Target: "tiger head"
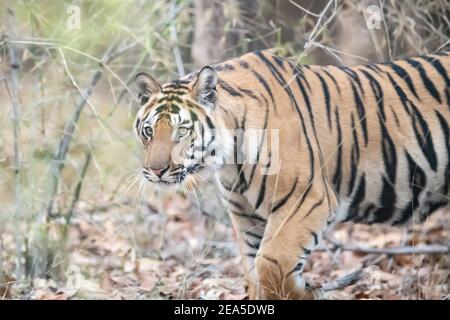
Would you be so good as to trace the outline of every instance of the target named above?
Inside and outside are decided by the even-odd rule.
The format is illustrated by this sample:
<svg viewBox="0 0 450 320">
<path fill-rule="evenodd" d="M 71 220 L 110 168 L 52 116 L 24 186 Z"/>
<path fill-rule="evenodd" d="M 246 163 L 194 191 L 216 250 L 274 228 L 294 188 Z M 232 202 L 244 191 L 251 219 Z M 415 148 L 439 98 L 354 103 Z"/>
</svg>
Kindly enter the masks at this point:
<svg viewBox="0 0 450 320">
<path fill-rule="evenodd" d="M 216 85 L 218 80 L 216 71 L 211 66 L 205 66 L 193 80 L 179 80 L 161 85 L 150 75 L 143 73 L 136 74 L 136 83 L 139 93 L 140 108 L 135 121 L 135 132 L 142 142 L 145 152 L 142 172 L 146 179 L 151 182 L 163 185 L 173 185 L 181 183 L 192 174 L 197 172 L 219 156 L 220 139 L 216 133 L 218 124 L 214 116 L 217 99 Z"/>
</svg>

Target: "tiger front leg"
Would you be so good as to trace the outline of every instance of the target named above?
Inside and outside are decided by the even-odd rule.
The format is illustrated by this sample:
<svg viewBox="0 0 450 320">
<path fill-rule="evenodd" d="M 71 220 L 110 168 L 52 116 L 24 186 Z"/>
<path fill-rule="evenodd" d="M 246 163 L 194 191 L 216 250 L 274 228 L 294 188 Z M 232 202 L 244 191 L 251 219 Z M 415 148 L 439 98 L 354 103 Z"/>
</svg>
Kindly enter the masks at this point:
<svg viewBox="0 0 450 320">
<path fill-rule="evenodd" d="M 268 220 L 264 236 L 256 258 L 256 273 L 258 284 L 255 299 L 316 299 L 316 294 L 305 281 L 302 276 L 303 269 L 309 256 L 318 243 L 327 225 L 327 220 L 333 209 L 325 196 L 320 196 L 311 196 L 303 202 L 299 208 L 292 207 L 271 215 Z"/>
<path fill-rule="evenodd" d="M 246 281 L 248 294 L 250 298 L 255 297 L 256 293 L 257 283 L 255 265 L 255 258 L 260 246 L 263 236 L 266 224 L 266 219 L 256 214 L 248 213 L 240 211 L 231 211 L 230 214 L 234 229 L 236 231 L 240 249 L 241 257 L 244 269 L 244 277 Z"/>
</svg>

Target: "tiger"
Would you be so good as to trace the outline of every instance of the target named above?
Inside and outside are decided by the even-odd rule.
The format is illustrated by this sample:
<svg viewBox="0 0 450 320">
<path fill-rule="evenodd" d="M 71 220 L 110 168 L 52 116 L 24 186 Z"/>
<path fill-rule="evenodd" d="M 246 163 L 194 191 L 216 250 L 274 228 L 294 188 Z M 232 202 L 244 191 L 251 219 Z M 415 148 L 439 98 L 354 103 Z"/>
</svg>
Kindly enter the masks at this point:
<svg viewBox="0 0 450 320">
<path fill-rule="evenodd" d="M 318 294 L 317 288 L 310 285 L 302 274 L 309 257 L 324 235 L 336 224 L 348 221 L 360 223 L 384 223 L 396 226 L 422 222 L 434 211 L 447 206 L 449 197 L 450 122 L 450 53 L 442 52 L 380 63 L 353 66 L 303 65 L 277 55 L 268 50 L 261 50 L 220 63 L 206 66 L 188 75 L 162 85 L 146 72 L 138 73 L 135 78 L 140 106 L 134 124 L 136 134 L 142 142 L 145 155 L 141 172 L 149 182 L 162 186 L 189 184 L 204 170 L 213 170 L 220 196 L 232 223 L 240 251 L 249 299 L 316 299 Z M 257 132 L 244 140 L 242 133 Z M 247 152 L 250 156 L 241 158 Z"/>
</svg>

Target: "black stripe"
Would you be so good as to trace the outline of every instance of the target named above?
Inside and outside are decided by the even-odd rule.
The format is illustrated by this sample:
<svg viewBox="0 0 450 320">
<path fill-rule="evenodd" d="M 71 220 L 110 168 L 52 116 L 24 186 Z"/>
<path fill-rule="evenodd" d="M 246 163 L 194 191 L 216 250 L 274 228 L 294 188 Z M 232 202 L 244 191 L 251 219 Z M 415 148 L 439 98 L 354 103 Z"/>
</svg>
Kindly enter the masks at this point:
<svg viewBox="0 0 450 320">
<path fill-rule="evenodd" d="M 359 122 L 361 125 L 362 130 L 365 144 L 367 147 L 368 139 L 368 135 L 367 122 L 364 105 L 353 83 L 351 81 L 351 85 L 355 102 L 359 118 Z"/>
<path fill-rule="evenodd" d="M 214 69 L 217 71 L 231 71 L 235 70 L 234 66 L 233 66 L 228 63 L 224 63 L 214 66 Z"/>
<path fill-rule="evenodd" d="M 264 199 L 266 187 L 266 183 L 268 175 L 267 174 L 269 167 L 270 169 L 271 162 L 271 158 L 270 160 L 271 155 L 269 152 L 269 162 L 266 166 L 265 174 L 263 176 L 262 182 L 260 187 L 257 200 L 255 206 L 255 210 L 257 210 L 262 203 Z"/>
<path fill-rule="evenodd" d="M 265 255 L 262 255 L 263 258 L 277 266 L 280 271 L 282 270 L 280 265 L 278 261 L 277 260 L 272 258 Z"/>
<path fill-rule="evenodd" d="M 354 152 L 355 159 L 357 163 L 359 162 L 360 158 L 360 149 L 359 142 L 357 134 L 357 130 L 352 129 L 352 133 L 353 137 L 352 152 Z M 351 114 L 351 128 L 352 128 L 356 128 L 353 114 Z"/>
<path fill-rule="evenodd" d="M 311 171 L 312 173 L 309 178 L 307 186 L 302 195 L 298 204 L 293 212 L 295 214 L 303 204 L 305 200 L 307 198 L 312 186 L 312 181 L 314 178 L 314 171 Z M 287 219 L 289 220 L 294 216 L 292 215 Z M 313 164 L 310 164 L 310 168 L 312 165 Z"/>
<path fill-rule="evenodd" d="M 313 231 L 310 231 L 310 232 L 313 237 L 314 241 L 314 245 L 317 245 L 319 241 L 317 233 Z"/>
<path fill-rule="evenodd" d="M 315 203 L 305 215 L 303 218 L 304 219 L 305 219 L 317 208 L 323 203 L 324 199 L 324 197 L 322 197 L 319 201 Z"/>
<path fill-rule="evenodd" d="M 426 88 L 433 97 L 440 103 L 442 103 L 441 97 L 434 84 L 430 79 L 427 74 L 423 66 L 420 62 L 413 59 L 406 59 L 406 62 L 416 69 L 418 71 L 421 78 Z"/>
<path fill-rule="evenodd" d="M 239 193 L 243 193 L 248 187 L 244 172 L 242 169 L 243 165 L 236 162 L 237 163 L 236 168 L 236 169 L 238 177 L 237 176 L 238 181 L 239 181 L 237 185 L 235 185 L 235 190 Z M 237 147 L 235 147 L 236 149 L 237 151 Z"/>
<path fill-rule="evenodd" d="M 224 90 L 228 92 L 228 94 L 229 94 L 234 97 L 243 97 L 243 95 L 239 92 L 224 81 L 220 79 L 219 79 L 218 83 Z"/>
<path fill-rule="evenodd" d="M 335 113 L 337 129 L 337 155 L 335 171 L 333 177 L 333 185 L 335 189 L 338 193 L 340 192 L 342 175 L 342 131 L 339 116 L 338 107 L 335 108 Z"/>
<path fill-rule="evenodd" d="M 207 124 L 209 129 L 214 129 L 215 127 L 212 122 L 212 121 L 208 115 L 206 115 L 205 120 Z"/>
<path fill-rule="evenodd" d="M 442 130 L 444 134 L 447 152 L 447 163 L 445 171 L 445 180 L 444 191 L 447 195 L 449 191 L 450 175 L 450 132 L 449 128 L 448 123 L 442 115 L 437 111 L 435 111 L 439 121 L 441 129 Z"/>
<path fill-rule="evenodd" d="M 264 78 L 256 71 L 252 69 L 251 70 L 252 73 L 261 84 L 267 92 L 269 95 L 275 110 L 276 110 L 276 106 L 273 94 L 270 87 Z"/>
<path fill-rule="evenodd" d="M 198 117 L 196 113 L 191 110 L 189 110 L 190 116 L 191 116 L 191 120 L 193 123 L 197 121 L 198 119 Z"/>
<path fill-rule="evenodd" d="M 291 67 L 295 77 L 299 77 L 306 86 L 309 91 L 311 91 L 311 87 L 308 81 L 306 76 L 305 76 L 304 72 L 300 67 L 300 66 L 289 63 L 290 68 Z M 306 65 L 303 65 L 302 68 L 310 70 L 308 69 L 310 68 Z"/>
<path fill-rule="evenodd" d="M 229 211 L 233 214 L 237 216 L 253 220 L 257 220 L 262 222 L 266 222 L 266 219 L 256 214 L 250 214 L 241 212 Z"/>
<path fill-rule="evenodd" d="M 228 198 L 225 198 L 227 202 L 228 202 L 237 208 L 242 211 L 244 211 L 244 209 L 241 204 L 235 201 L 230 198 L 226 197 Z M 222 180 L 221 183 L 223 186 Z"/>
<path fill-rule="evenodd" d="M 255 243 L 250 242 L 248 239 L 245 239 L 244 241 L 248 246 L 256 251 L 259 249 L 260 244 L 259 242 Z"/>
<path fill-rule="evenodd" d="M 315 73 L 316 75 L 319 79 L 321 83 L 324 95 L 326 111 L 328 123 L 328 125 L 330 129 L 332 128 L 331 117 L 330 95 L 330 94 L 328 86 L 322 76 L 316 72 Z"/>
<path fill-rule="evenodd" d="M 276 202 L 276 203 L 273 207 L 271 212 L 275 212 L 283 206 L 289 199 L 292 195 L 297 185 L 298 179 L 296 176 L 295 181 L 290 190 L 286 195 Z"/>
<path fill-rule="evenodd" d="M 413 214 L 414 210 L 419 207 L 419 196 L 423 189 L 426 185 L 426 177 L 425 173 L 419 165 L 415 162 L 407 151 L 405 151 L 405 155 L 408 164 L 409 178 L 412 194 L 412 199 L 402 211 L 399 219 L 396 219 L 393 223 L 393 225 L 400 225 L 408 221 Z"/>
<path fill-rule="evenodd" d="M 189 90 L 189 87 L 185 86 L 180 84 L 180 82 L 176 83 L 173 83 L 165 84 L 163 88 L 164 89 L 169 88 L 185 90 Z"/>
<path fill-rule="evenodd" d="M 341 69 L 355 81 L 359 88 L 363 96 L 365 94 L 364 89 L 364 88 L 358 75 L 356 71 L 350 68 L 343 66 L 339 68 Z"/>
<path fill-rule="evenodd" d="M 405 81 L 408 86 L 410 90 L 419 101 L 420 101 L 420 99 L 416 91 L 415 87 L 411 78 L 408 72 L 398 64 L 392 62 L 387 66 L 390 66 L 395 73 L 401 78 Z"/>
<path fill-rule="evenodd" d="M 175 95 L 167 95 L 158 100 L 158 103 L 167 102 L 177 102 L 181 104 L 183 103 L 183 101 L 179 96 Z"/>
<path fill-rule="evenodd" d="M 247 188 L 249 188 L 252 183 L 255 172 L 257 165 L 259 162 L 260 155 L 260 151 L 264 142 L 265 138 L 265 135 L 263 134 L 257 150 L 256 164 L 253 165 L 251 173 L 248 181 Z M 264 122 L 263 127 L 264 131 L 266 129 L 268 124 L 269 106 L 267 99 L 263 96 L 262 96 L 265 102 L 265 106 L 266 106 Z"/>
<path fill-rule="evenodd" d="M 353 193 L 353 189 L 355 184 L 358 170 L 358 165 L 360 156 L 359 151 L 359 144 L 358 139 L 356 134 L 355 125 L 353 114 L 351 114 L 351 124 L 353 139 L 351 154 L 350 177 L 348 189 L 348 196 L 349 196 Z"/>
<path fill-rule="evenodd" d="M 447 87 L 450 87 L 450 79 L 445 68 L 444 68 L 442 64 L 438 59 L 439 58 L 433 58 L 429 56 L 422 56 L 418 58 L 425 60 L 431 64 L 435 69 L 442 77 L 445 81 Z"/>
<path fill-rule="evenodd" d="M 249 68 L 249 64 L 245 61 L 239 61 L 240 66 L 244 68 L 244 69 L 248 69 Z"/>
<path fill-rule="evenodd" d="M 248 109 L 246 104 L 244 107 L 244 112 L 241 120 L 240 129 L 241 127 L 244 131 L 246 126 L 244 125 L 246 124 Z"/>
<path fill-rule="evenodd" d="M 303 247 L 300 248 L 304 251 L 305 256 L 306 255 L 310 255 L 312 251 Z"/>
<path fill-rule="evenodd" d="M 262 239 L 262 235 L 254 233 L 254 232 L 249 231 L 245 231 L 244 233 L 249 236 L 253 237 L 257 239 Z"/>
<path fill-rule="evenodd" d="M 235 115 L 233 114 L 228 110 L 223 107 L 224 106 L 218 105 L 218 109 L 219 108 L 227 114 L 234 122 L 235 128 L 239 128 L 239 122 Z"/>
<path fill-rule="evenodd" d="M 445 92 L 446 92 L 447 103 L 449 110 L 450 108 L 450 87 L 448 87 Z"/>
<path fill-rule="evenodd" d="M 136 120 L 135 127 L 138 132 L 139 130 L 139 126 L 141 122 L 142 121 L 138 118 L 136 118 Z"/>
<path fill-rule="evenodd" d="M 435 171 L 437 170 L 437 157 L 433 142 L 432 135 L 427 123 L 423 118 L 416 106 L 412 103 L 410 103 L 412 110 L 414 113 L 412 117 L 412 123 L 415 130 L 414 131 L 416 138 L 423 153 L 427 159 L 428 163 L 429 163 L 432 170 Z"/>
<path fill-rule="evenodd" d="M 406 112 L 410 115 L 411 115 L 408 104 L 409 100 L 406 95 L 397 83 L 396 84 L 393 78 L 392 78 L 390 74 L 387 74 L 388 77 L 398 96 Z"/>
<path fill-rule="evenodd" d="M 371 214 L 376 208 L 376 206 L 372 203 L 370 203 L 366 208 L 363 213 L 362 215 L 359 215 L 351 220 L 356 223 L 364 222 L 368 222 Z"/>
<path fill-rule="evenodd" d="M 395 206 L 396 198 L 395 189 L 393 185 L 384 177 L 382 177 L 382 190 L 381 195 L 379 200 L 380 202 L 380 207 L 374 212 L 372 221 L 368 221 L 371 222 L 380 223 L 389 220 L 392 216 Z"/>
<path fill-rule="evenodd" d="M 279 67 L 284 71 L 286 71 L 284 64 L 284 61 L 280 58 L 274 55 L 272 55 L 273 60 L 274 60 Z"/>
<path fill-rule="evenodd" d="M 391 106 L 393 105 L 389 105 L 389 107 L 394 117 L 394 119 L 396 123 L 397 127 L 400 127 L 400 122 L 398 117 L 393 107 Z"/>
<path fill-rule="evenodd" d="M 384 94 L 380 84 L 369 72 L 365 70 L 361 70 L 361 72 L 365 75 L 368 80 L 373 93 L 377 102 L 378 110 L 382 117 L 385 122 L 386 118 L 384 107 Z"/>
<path fill-rule="evenodd" d="M 349 211 L 348 215 L 345 220 L 349 221 L 353 219 L 357 216 L 359 209 L 360 211 L 360 206 L 363 201 L 365 197 L 366 183 L 364 174 L 362 174 L 357 188 L 352 200 L 352 201 L 349 207 Z"/>
<path fill-rule="evenodd" d="M 379 121 L 381 129 L 381 140 L 383 160 L 385 166 L 385 170 L 388 177 L 391 183 L 395 184 L 396 179 L 397 163 L 397 158 L 396 149 L 391 137 L 389 134 L 384 122 L 380 117 Z"/>
<path fill-rule="evenodd" d="M 304 263 L 300 262 L 285 276 L 288 277 L 292 274 L 301 270 L 302 270 L 303 266 L 303 264 Z"/>
<path fill-rule="evenodd" d="M 380 75 L 383 75 L 384 73 L 384 71 L 376 64 L 372 64 L 365 66 L 370 69 L 374 71 Z"/>
<path fill-rule="evenodd" d="M 239 91 L 244 95 L 248 96 L 253 99 L 259 102 L 260 103 L 261 103 L 261 99 L 250 90 L 249 90 L 242 88 L 238 87 Z"/>
<path fill-rule="evenodd" d="M 321 69 L 333 82 L 337 90 L 339 95 L 341 95 L 341 91 L 337 81 L 336 80 L 332 75 L 327 69 L 323 68 L 324 69 Z"/>
</svg>

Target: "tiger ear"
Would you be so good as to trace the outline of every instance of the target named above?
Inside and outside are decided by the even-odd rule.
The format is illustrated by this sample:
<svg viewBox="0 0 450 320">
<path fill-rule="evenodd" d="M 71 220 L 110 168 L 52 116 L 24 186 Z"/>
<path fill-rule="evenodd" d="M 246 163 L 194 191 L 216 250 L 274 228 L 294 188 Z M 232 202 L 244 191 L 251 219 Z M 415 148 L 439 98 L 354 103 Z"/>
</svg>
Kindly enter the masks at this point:
<svg viewBox="0 0 450 320">
<path fill-rule="evenodd" d="M 216 86 L 218 81 L 217 74 L 214 68 L 210 66 L 204 66 L 198 74 L 197 79 L 193 87 L 193 95 L 197 102 L 204 106 L 208 108 L 214 108 L 217 97 Z"/>
<path fill-rule="evenodd" d="M 161 87 L 157 81 L 151 76 L 143 72 L 139 72 L 135 77 L 135 82 L 138 89 L 138 99 L 141 105 L 144 105 L 149 99 L 151 95 L 157 93 L 161 91 Z"/>
</svg>

